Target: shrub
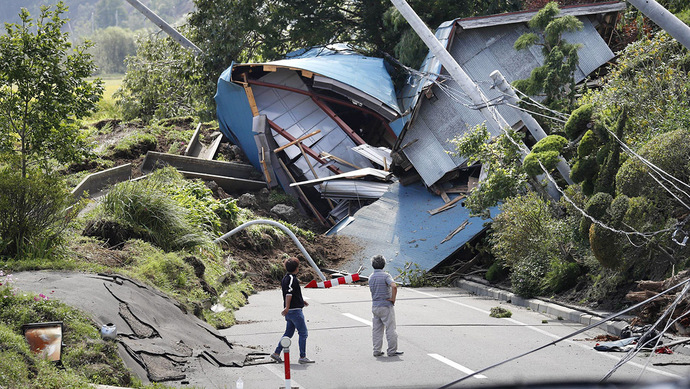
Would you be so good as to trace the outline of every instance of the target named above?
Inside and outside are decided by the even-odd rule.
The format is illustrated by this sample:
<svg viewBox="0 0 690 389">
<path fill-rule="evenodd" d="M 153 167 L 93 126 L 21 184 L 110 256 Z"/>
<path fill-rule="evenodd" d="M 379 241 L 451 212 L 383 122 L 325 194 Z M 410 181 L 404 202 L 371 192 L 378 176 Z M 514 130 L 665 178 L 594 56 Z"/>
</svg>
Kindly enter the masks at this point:
<svg viewBox="0 0 690 389">
<path fill-rule="evenodd" d="M 22 178 L 18 172 L 5 168 L 0 170 L 0 256 L 16 256 L 31 255 L 40 257 L 49 255 L 53 249 L 58 248 L 62 242 L 62 233 L 69 219 L 65 209 L 70 203 L 71 196 L 60 179 L 55 177 L 50 177 L 40 172 L 33 172 L 26 178 Z"/>
<path fill-rule="evenodd" d="M 592 224 L 589 232 L 590 246 L 594 255 L 601 265 L 606 268 L 613 269 L 620 267 L 622 260 L 622 254 L 619 241 L 620 237 L 614 232 L 604 228 L 596 224 Z"/>
<path fill-rule="evenodd" d="M 574 262 L 565 262 L 558 260 L 552 261 L 551 266 L 545 277 L 545 283 L 547 288 L 554 293 L 560 293 L 569 289 L 575 286 L 581 273 L 580 266 Z"/>
<path fill-rule="evenodd" d="M 542 280 L 548 270 L 549 259 L 538 255 L 529 255 L 513 266 L 510 278 L 513 291 L 520 296 L 526 298 L 530 298 L 538 295 L 543 291 Z"/>
<path fill-rule="evenodd" d="M 603 220 L 601 219 L 608 220 L 607 214 L 607 210 L 612 202 L 613 200 L 612 196 L 607 193 L 600 192 L 593 195 L 587 203 L 585 208 L 585 212 L 596 219 Z"/>
<path fill-rule="evenodd" d="M 485 275 L 485 279 L 490 282 L 498 282 L 502 280 L 506 279 L 509 274 L 508 269 L 501 264 L 497 261 L 489 267 Z"/>
<path fill-rule="evenodd" d="M 661 169 L 683 182 L 687 182 L 690 178 L 690 133 L 686 130 L 678 130 L 662 134 L 654 138 L 638 151 L 639 155 L 646 159 Z M 630 158 L 620 168 L 615 179 L 615 185 L 619 192 L 630 197 L 644 196 L 662 209 L 665 214 L 681 214 L 685 211 L 668 192 L 660 189 L 658 183 L 649 176 L 649 168 L 636 158 Z"/>
<path fill-rule="evenodd" d="M 593 108 L 592 104 L 585 104 L 574 110 L 571 115 L 569 119 L 564 126 L 564 130 L 568 138 L 572 140 L 576 139 L 582 132 L 586 130 L 588 123 L 592 120 Z"/>
</svg>

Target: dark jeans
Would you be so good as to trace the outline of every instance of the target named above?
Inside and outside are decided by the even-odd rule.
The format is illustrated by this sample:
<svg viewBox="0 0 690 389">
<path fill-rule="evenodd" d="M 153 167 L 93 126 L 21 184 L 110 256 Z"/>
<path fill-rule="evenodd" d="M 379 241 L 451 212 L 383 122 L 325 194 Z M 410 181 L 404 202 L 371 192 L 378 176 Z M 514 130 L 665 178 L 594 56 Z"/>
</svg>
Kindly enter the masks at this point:
<svg viewBox="0 0 690 389">
<path fill-rule="evenodd" d="M 300 358 L 306 357 L 306 342 L 308 335 L 305 319 L 301 309 L 288 310 L 288 313 L 285 317 L 287 323 L 285 332 L 283 336 L 286 337 L 292 338 L 296 329 L 299 335 L 299 340 L 298 342 L 299 346 Z M 276 354 L 280 354 L 283 348 L 279 343 L 275 351 Z"/>
</svg>

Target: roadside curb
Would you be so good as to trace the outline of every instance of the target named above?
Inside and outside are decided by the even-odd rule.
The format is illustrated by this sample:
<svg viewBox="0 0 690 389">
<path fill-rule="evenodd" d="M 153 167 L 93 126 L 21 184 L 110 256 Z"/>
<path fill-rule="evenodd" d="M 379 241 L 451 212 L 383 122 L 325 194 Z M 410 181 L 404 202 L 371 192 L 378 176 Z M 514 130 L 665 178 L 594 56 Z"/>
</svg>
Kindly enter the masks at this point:
<svg viewBox="0 0 690 389">
<path fill-rule="evenodd" d="M 588 326 L 598 322 L 608 316 L 605 312 L 594 312 L 565 306 L 535 298 L 527 299 L 521 297 L 513 293 L 475 280 L 465 279 L 457 279 L 453 285 L 457 287 L 479 296 L 486 296 L 518 306 L 526 307 L 534 311 L 558 318 L 582 324 Z M 596 327 L 612 335 L 619 336 L 624 328 L 630 324 L 626 321 L 621 319 L 613 319 L 615 320 L 599 324 Z"/>
</svg>

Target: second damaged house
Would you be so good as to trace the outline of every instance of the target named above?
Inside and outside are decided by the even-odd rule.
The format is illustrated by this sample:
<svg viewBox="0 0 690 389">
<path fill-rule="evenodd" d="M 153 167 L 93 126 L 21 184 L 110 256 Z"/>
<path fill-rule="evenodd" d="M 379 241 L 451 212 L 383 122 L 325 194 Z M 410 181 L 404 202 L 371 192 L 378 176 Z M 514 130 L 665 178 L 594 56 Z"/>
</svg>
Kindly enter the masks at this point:
<svg viewBox="0 0 690 389">
<path fill-rule="evenodd" d="M 328 48 L 316 48 L 293 53 L 287 59 L 261 64 L 234 64 L 220 76 L 216 98 L 220 128 L 227 137 L 241 147 L 254 167 L 264 173 L 269 186 L 280 185 L 286 192 L 301 200 L 301 206 L 325 224 L 331 224 L 353 213 L 357 208 L 380 197 L 387 188 L 388 169 L 391 163 L 390 150 L 398 136 L 388 124 L 401 116 L 392 82 L 382 59 L 362 56 L 342 46 L 332 46 Z M 374 170 L 374 180 L 347 180 L 343 174 L 350 173 L 349 177 L 368 176 Z M 295 186 L 303 181 L 309 185 Z"/>
</svg>

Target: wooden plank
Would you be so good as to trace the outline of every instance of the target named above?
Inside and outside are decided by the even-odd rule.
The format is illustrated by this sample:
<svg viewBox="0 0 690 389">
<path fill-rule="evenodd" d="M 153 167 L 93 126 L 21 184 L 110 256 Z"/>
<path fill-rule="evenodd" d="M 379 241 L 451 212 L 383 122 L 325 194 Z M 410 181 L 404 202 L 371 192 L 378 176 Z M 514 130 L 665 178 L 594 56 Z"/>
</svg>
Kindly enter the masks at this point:
<svg viewBox="0 0 690 389">
<path fill-rule="evenodd" d="M 461 195 L 447 203 L 442 206 L 432 210 L 428 211 L 431 215 L 434 215 L 438 213 L 442 212 L 455 206 L 457 202 L 458 202 L 467 196 Z"/>
<path fill-rule="evenodd" d="M 468 190 L 466 185 L 462 185 L 464 186 L 460 186 L 447 189 L 444 191 L 448 194 L 467 194 Z"/>
<path fill-rule="evenodd" d="M 319 178 L 312 164 L 304 150 L 302 143 L 298 141 L 297 144 L 298 145 L 300 150 L 303 157 L 307 163 L 315 179 Z M 330 198 L 329 200 L 327 197 L 327 201 L 331 209 L 334 209 L 335 207 L 333 203 Z"/>
<path fill-rule="evenodd" d="M 273 65 L 263 65 L 263 70 L 269 72 L 275 72 L 277 70 L 277 66 Z"/>
<path fill-rule="evenodd" d="M 253 116 L 258 116 L 259 114 L 258 107 L 257 107 L 251 86 L 247 83 L 247 77 L 246 73 L 243 73 L 244 82 L 243 86 L 248 99 L 248 100 Z"/>
<path fill-rule="evenodd" d="M 304 77 L 309 78 L 313 78 L 314 74 L 313 72 L 305 70 L 302 70 L 301 72 Z"/>
<path fill-rule="evenodd" d="M 457 228 L 445 237 L 440 243 L 442 244 L 451 239 L 452 239 L 452 237 L 465 228 L 469 223 L 469 222 L 470 221 L 466 220 Z"/>
<path fill-rule="evenodd" d="M 321 158 L 332 159 L 345 165 L 352 167 L 356 169 L 362 169 L 362 168 L 347 161 L 338 157 L 333 155 L 326 152 L 321 152 L 320 154 Z"/>
<path fill-rule="evenodd" d="M 297 139 L 268 118 L 267 121 L 270 127 L 287 140 L 293 141 Z M 308 147 L 304 146 L 305 152 L 316 160 L 322 165 L 326 165 L 327 162 L 321 158 L 319 156 L 315 151 Z M 332 166 L 327 166 L 328 169 L 337 174 L 343 173 L 336 167 Z"/>
<path fill-rule="evenodd" d="M 296 144 L 299 144 L 300 150 L 301 148 L 304 153 L 304 151 L 302 147 L 301 142 L 321 132 L 321 130 L 317 130 L 312 132 L 297 139 L 293 140 L 288 143 L 273 150 L 275 154 L 276 153 Z"/>
</svg>

